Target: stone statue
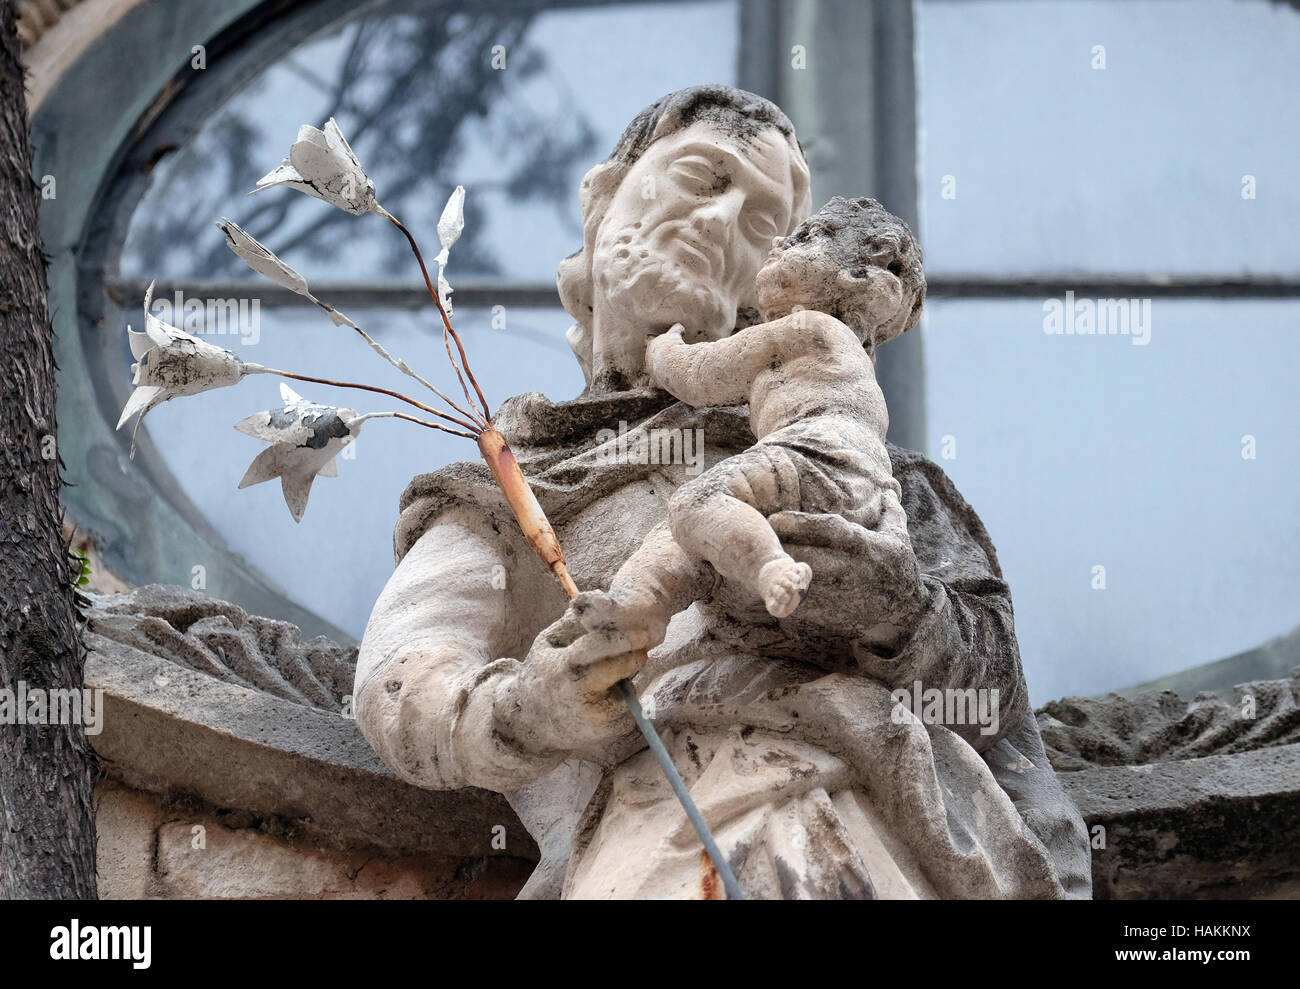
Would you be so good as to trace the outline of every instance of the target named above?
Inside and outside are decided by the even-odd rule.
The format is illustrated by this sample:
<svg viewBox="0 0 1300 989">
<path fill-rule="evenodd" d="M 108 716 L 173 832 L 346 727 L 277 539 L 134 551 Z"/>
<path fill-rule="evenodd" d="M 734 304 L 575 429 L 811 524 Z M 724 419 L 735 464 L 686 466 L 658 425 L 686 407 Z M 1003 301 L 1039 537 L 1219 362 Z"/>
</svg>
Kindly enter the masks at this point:
<svg viewBox="0 0 1300 989">
<path fill-rule="evenodd" d="M 486 466 L 462 462 L 414 479 L 404 496 L 395 538 L 398 566 L 375 607 L 360 650 L 354 693 L 361 732 L 400 777 L 426 788 L 482 787 L 505 794 L 543 853 L 521 897 L 720 897 L 718 878 L 617 694 L 617 680 L 632 681 L 747 895 L 754 898 L 1087 897 L 1091 891 L 1087 832 L 1047 762 L 1019 664 L 1009 591 L 981 521 L 934 463 L 883 441 L 887 414 L 871 368 L 875 348 L 915 323 L 924 296 L 919 253 L 905 227 L 870 200 L 836 200 L 809 222 L 809 170 L 788 118 L 769 101 L 725 86 L 700 86 L 672 93 L 645 109 L 581 186 L 584 246 L 559 266 L 560 297 L 577 322 L 567 335 L 588 380 L 582 397 L 555 405 L 535 392 L 507 401 L 496 417 L 559 536 L 582 595 L 572 606 L 526 543 Z M 676 455 L 691 436 L 704 438 L 702 476 Z"/>
</svg>

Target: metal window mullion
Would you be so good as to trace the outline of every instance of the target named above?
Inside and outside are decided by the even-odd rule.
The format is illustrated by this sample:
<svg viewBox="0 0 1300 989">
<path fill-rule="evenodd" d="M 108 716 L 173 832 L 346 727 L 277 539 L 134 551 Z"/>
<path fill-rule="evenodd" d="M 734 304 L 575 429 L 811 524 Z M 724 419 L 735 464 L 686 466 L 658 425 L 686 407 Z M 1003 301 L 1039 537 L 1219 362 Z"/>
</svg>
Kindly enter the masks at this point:
<svg viewBox="0 0 1300 989">
<path fill-rule="evenodd" d="M 776 69 L 769 94 L 790 115 L 806 148 L 813 179 L 814 209 L 834 195 L 875 197 L 917 230 L 918 207 L 912 0 L 783 0 L 753 18 L 753 29 L 770 20 L 775 37 L 769 47 Z M 891 441 L 921 451 L 925 446 L 924 372 L 922 342 L 917 329 L 881 348 L 876 373 L 889 402 Z M 796 68 L 794 45 L 802 45 L 806 67 Z"/>
</svg>

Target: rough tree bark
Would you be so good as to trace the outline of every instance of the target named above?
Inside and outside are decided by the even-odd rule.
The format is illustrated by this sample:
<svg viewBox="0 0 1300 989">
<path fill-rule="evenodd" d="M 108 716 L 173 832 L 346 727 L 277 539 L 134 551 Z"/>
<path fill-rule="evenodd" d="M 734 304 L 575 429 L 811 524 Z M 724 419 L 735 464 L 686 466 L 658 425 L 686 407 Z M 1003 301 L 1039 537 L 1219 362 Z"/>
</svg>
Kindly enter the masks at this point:
<svg viewBox="0 0 1300 989">
<path fill-rule="evenodd" d="M 58 495 L 61 482 L 55 436 L 55 367 L 47 305 L 47 279 L 38 226 L 39 191 L 33 179 L 23 76 L 12 0 L 4 0 L 0 28 L 0 690 L 39 689 L 82 689 L 84 654 L 71 558 L 63 537 Z M 12 898 L 96 898 L 96 869 L 92 779 L 93 755 L 82 724 L 55 725 L 0 723 L 0 795 L 5 827 L 0 835 L 0 895 Z"/>
</svg>

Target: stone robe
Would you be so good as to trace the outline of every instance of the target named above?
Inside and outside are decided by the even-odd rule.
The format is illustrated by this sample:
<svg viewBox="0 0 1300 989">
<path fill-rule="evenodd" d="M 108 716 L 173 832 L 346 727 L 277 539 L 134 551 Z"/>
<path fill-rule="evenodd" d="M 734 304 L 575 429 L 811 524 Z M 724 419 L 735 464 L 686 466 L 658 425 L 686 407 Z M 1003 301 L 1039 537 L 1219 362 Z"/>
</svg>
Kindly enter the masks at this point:
<svg viewBox="0 0 1300 989">
<path fill-rule="evenodd" d="M 985 528 L 940 469 L 921 455 L 889 445 L 926 601 L 902 635 L 890 635 L 889 616 L 864 614 L 860 582 L 823 574 L 789 541 L 786 549 L 815 568 L 810 595 L 790 619 L 773 619 L 741 589 L 727 585 L 678 616 L 634 683 L 747 895 L 754 898 L 1088 897 L 1091 889 L 1088 833 L 1048 764 L 1028 698 L 1014 633 L 1010 595 Z M 395 660 L 404 642 L 440 642 L 440 628 L 403 627 L 403 607 L 377 608 L 356 675 L 357 715 L 362 731 L 389 764 L 412 783 L 440 788 L 475 785 L 505 792 L 542 849 L 542 861 L 522 895 L 526 897 L 720 897 L 718 878 L 639 734 L 632 733 L 598 752 L 538 754 L 501 731 L 492 706 L 494 681 L 516 669 L 537 633 L 563 614 L 567 599 L 527 545 L 484 465 L 463 463 L 415 478 L 404 495 L 394 543 L 399 562 L 422 540 L 442 538 L 428 580 L 493 582 L 502 599 L 496 628 L 478 664 L 442 647 L 436 658 Z M 684 463 L 659 463 L 669 438 L 704 433 L 706 467 L 753 444 L 744 409 L 695 409 L 649 390 L 552 404 L 534 392 L 510 400 L 496 416 L 565 548 L 570 570 L 581 589 L 604 588 L 648 530 L 663 519 L 669 495 L 690 476 Z M 926 687 L 998 690 L 997 732 L 984 735 L 979 724 L 928 724 L 899 711 L 890 690 Z M 495 545 L 501 574 L 470 573 L 456 561 L 454 532 L 438 534 L 443 526 L 468 525 Z M 418 690 L 418 723 L 404 712 L 403 691 Z M 598 434 L 623 421 L 627 435 L 598 443 Z M 863 573 L 860 580 L 888 581 L 891 575 Z"/>
</svg>

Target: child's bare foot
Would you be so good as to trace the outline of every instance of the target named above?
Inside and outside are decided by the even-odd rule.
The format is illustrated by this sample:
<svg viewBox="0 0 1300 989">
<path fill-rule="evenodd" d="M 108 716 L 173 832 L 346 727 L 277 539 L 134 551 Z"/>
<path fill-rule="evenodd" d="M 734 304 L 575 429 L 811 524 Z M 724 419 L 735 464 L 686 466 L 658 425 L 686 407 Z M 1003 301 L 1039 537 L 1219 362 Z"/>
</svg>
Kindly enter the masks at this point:
<svg viewBox="0 0 1300 989">
<path fill-rule="evenodd" d="M 791 615 L 805 597 L 812 578 L 811 567 L 786 556 L 769 562 L 760 569 L 758 576 L 758 586 L 768 612 L 775 617 L 782 618 Z"/>
<path fill-rule="evenodd" d="M 600 590 L 580 593 L 572 602 L 575 613 L 584 626 L 590 630 L 604 628 L 626 633 L 635 638 L 643 635 L 648 638 L 647 648 L 653 648 L 665 639 L 668 618 L 654 600 L 641 601 L 637 596 L 614 595 Z"/>
</svg>

